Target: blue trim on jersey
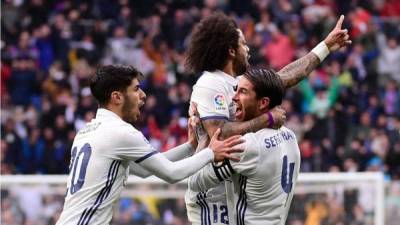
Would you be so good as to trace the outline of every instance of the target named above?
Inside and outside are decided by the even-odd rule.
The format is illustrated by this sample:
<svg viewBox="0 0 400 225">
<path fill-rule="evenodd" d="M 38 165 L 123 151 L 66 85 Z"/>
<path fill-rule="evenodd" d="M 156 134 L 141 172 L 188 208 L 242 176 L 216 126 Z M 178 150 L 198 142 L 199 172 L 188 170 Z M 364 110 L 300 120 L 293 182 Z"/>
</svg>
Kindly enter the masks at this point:
<svg viewBox="0 0 400 225">
<path fill-rule="evenodd" d="M 196 203 L 200 206 L 201 212 L 201 217 L 200 215 L 201 221 L 201 225 L 205 225 L 205 221 L 204 216 L 205 213 L 204 206 L 201 200 L 200 199 L 201 192 L 200 191 L 197 195 L 198 202 L 197 200 Z"/>
<path fill-rule="evenodd" d="M 83 212 L 80 217 L 77 225 L 88 225 L 90 221 L 94 214 L 101 204 L 109 195 L 113 185 L 117 177 L 121 161 L 114 160 L 111 164 L 108 173 L 106 184 L 100 191 L 99 195 L 97 196 L 96 200 L 93 205 L 88 208 L 86 208 Z"/>
<path fill-rule="evenodd" d="M 232 166 L 231 165 L 230 160 L 226 159 L 225 158 L 224 162 L 227 166 L 230 172 L 230 174 L 234 174 L 235 172 Z"/>
<path fill-rule="evenodd" d="M 237 219 L 237 225 L 242 225 L 246 224 L 244 222 L 245 214 L 247 207 L 247 195 L 246 193 L 247 177 L 240 175 L 239 180 L 240 187 L 239 194 L 239 198 L 236 205 L 236 210 L 237 216 L 236 221 Z"/>
<path fill-rule="evenodd" d="M 135 163 L 139 163 L 155 154 L 160 153 L 157 151 L 153 151 L 141 157 L 135 161 Z"/>
<path fill-rule="evenodd" d="M 229 118 L 225 116 L 205 116 L 207 117 L 203 117 L 199 119 L 203 121 L 205 120 L 212 119 L 216 119 L 229 120 Z"/>
<path fill-rule="evenodd" d="M 205 198 L 206 198 L 206 193 L 204 192 L 199 192 L 197 195 L 197 197 L 198 201 L 196 202 L 201 208 L 201 225 L 211 225 L 210 210 Z"/>
</svg>

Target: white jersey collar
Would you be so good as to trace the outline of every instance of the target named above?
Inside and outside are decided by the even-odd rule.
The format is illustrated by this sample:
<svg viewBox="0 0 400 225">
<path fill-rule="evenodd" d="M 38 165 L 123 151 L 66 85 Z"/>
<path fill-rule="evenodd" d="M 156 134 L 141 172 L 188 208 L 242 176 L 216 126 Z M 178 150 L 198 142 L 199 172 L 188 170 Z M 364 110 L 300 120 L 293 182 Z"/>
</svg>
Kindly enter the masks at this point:
<svg viewBox="0 0 400 225">
<path fill-rule="evenodd" d="M 220 70 L 215 70 L 214 73 L 215 74 L 220 76 L 231 85 L 237 85 L 237 79 L 233 76 L 226 73 Z"/>
<path fill-rule="evenodd" d="M 99 108 L 97 111 L 96 116 L 96 118 L 113 118 L 117 119 L 122 120 L 117 114 L 107 109 L 103 108 Z"/>
</svg>

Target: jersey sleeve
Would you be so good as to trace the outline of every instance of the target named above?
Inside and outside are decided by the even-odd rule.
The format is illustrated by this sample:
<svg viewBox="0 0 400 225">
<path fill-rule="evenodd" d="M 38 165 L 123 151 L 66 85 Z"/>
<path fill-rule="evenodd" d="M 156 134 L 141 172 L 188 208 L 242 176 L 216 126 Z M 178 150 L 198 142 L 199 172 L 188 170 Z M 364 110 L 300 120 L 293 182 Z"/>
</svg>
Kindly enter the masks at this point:
<svg viewBox="0 0 400 225">
<path fill-rule="evenodd" d="M 194 86 L 191 98 L 191 102 L 197 102 L 197 109 L 202 120 L 207 119 L 229 119 L 229 112 L 228 103 L 230 100 L 226 91 L 222 84 L 217 83 L 210 87 L 203 82 Z"/>
<path fill-rule="evenodd" d="M 143 168 L 141 165 L 134 162 L 130 162 L 129 165 L 129 173 L 140 177 L 142 178 L 146 178 L 152 175 L 153 174 L 149 171 Z"/>
<path fill-rule="evenodd" d="M 167 151 L 162 153 L 167 159 L 173 162 L 184 159 L 186 157 L 192 155 L 192 154 L 194 150 L 190 143 L 185 143 L 183 144 L 178 146 Z M 130 173 L 140 177 L 145 178 L 153 174 L 149 171 L 145 169 L 139 164 L 135 162 L 131 161 L 129 165 L 129 169 Z"/>
<path fill-rule="evenodd" d="M 136 163 L 139 163 L 148 158 L 160 152 L 152 147 L 148 141 L 141 132 L 138 131 L 133 129 L 122 129 L 118 131 L 115 131 L 115 135 L 119 135 L 119 137 L 114 139 L 119 141 L 118 142 L 113 150 L 113 154 L 118 158 L 133 161 Z"/>
<path fill-rule="evenodd" d="M 216 166 L 211 163 L 210 164 L 206 166 L 202 169 L 190 177 L 189 176 L 188 183 L 189 189 L 196 192 L 205 191 L 208 189 L 218 186 L 222 181 L 217 177 L 217 173 L 215 171 L 215 167 Z"/>
<path fill-rule="evenodd" d="M 140 165 L 145 169 L 149 171 L 156 176 L 170 183 L 174 183 L 188 177 L 192 175 L 198 171 L 209 163 L 213 161 L 214 157 L 214 154 L 212 150 L 207 148 L 190 157 L 174 162 L 172 162 L 166 158 L 163 154 L 157 154 L 141 162 Z"/>
</svg>

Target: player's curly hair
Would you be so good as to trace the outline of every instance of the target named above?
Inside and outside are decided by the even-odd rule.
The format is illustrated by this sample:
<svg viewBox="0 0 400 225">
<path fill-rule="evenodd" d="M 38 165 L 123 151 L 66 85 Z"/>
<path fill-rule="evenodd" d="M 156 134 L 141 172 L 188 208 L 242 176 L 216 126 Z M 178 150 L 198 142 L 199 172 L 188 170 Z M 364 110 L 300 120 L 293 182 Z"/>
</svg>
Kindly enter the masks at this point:
<svg viewBox="0 0 400 225">
<path fill-rule="evenodd" d="M 237 49 L 238 47 L 239 38 L 238 27 L 234 20 L 221 12 L 217 12 L 199 22 L 192 31 L 190 43 L 186 56 L 186 60 L 185 64 L 186 68 L 192 72 L 197 73 L 204 71 L 213 71 L 217 69 L 221 70 L 226 66 L 229 48 Z"/>
</svg>

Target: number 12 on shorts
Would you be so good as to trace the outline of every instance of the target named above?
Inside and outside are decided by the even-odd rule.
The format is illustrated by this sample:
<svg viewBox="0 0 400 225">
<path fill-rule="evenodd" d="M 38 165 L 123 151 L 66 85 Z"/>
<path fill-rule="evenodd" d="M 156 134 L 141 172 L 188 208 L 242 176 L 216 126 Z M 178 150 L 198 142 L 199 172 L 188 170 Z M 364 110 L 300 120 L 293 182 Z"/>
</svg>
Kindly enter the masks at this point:
<svg viewBox="0 0 400 225">
<path fill-rule="evenodd" d="M 218 218 L 220 213 L 220 223 L 224 224 L 228 224 L 228 210 L 226 205 L 220 205 L 218 211 L 218 206 L 217 204 L 213 204 L 213 223 L 218 223 Z M 219 211 L 221 212 L 218 212 Z"/>
</svg>

